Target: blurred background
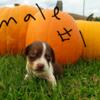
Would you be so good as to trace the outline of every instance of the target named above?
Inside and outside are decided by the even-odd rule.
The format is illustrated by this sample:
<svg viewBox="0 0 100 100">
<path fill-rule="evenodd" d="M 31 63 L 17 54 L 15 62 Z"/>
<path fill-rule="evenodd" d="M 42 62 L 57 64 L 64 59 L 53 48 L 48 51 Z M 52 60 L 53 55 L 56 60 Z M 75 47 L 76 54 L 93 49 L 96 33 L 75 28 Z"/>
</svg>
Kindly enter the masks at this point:
<svg viewBox="0 0 100 100">
<path fill-rule="evenodd" d="M 22 4 L 35 5 L 37 2 L 39 6 L 43 8 L 53 8 L 57 5 L 59 6 L 60 10 L 62 10 L 68 12 L 76 19 L 82 19 L 87 20 L 85 19 L 90 20 L 99 20 L 100 18 L 100 0 L 0 0 L 0 7 L 9 6 L 11 7 L 15 5 L 13 4 Z"/>
</svg>

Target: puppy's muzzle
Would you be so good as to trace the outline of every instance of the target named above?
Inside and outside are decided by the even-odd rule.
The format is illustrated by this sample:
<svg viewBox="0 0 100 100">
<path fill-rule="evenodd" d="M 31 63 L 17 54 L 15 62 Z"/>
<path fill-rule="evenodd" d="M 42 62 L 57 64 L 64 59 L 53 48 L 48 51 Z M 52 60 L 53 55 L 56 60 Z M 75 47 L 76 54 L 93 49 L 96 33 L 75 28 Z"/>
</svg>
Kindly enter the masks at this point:
<svg viewBox="0 0 100 100">
<path fill-rule="evenodd" d="M 35 70 L 35 71 L 40 72 L 44 71 L 44 64 L 40 63 L 38 64 L 37 65 L 37 66 Z"/>
</svg>

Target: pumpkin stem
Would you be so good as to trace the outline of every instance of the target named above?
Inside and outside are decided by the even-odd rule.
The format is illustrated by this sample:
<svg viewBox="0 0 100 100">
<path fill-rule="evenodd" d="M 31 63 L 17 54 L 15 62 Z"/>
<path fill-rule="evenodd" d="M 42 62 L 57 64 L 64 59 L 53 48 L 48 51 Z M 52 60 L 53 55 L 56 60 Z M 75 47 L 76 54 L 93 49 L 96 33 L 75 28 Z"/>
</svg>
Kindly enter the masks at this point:
<svg viewBox="0 0 100 100">
<path fill-rule="evenodd" d="M 63 4 L 62 0 L 57 0 L 57 4 L 55 5 L 60 9 L 58 10 L 63 11 Z"/>
<path fill-rule="evenodd" d="M 21 5 L 17 3 L 15 4 L 13 5 L 15 6 L 19 6 Z"/>
</svg>

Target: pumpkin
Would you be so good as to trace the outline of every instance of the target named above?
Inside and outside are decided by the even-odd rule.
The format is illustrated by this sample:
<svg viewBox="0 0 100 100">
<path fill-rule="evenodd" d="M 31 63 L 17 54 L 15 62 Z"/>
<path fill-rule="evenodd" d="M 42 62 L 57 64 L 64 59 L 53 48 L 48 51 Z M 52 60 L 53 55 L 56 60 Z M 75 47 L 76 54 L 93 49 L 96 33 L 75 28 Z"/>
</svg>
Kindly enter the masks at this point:
<svg viewBox="0 0 100 100">
<path fill-rule="evenodd" d="M 73 18 L 67 13 L 63 12 L 59 12 L 55 18 L 54 13 L 54 11 L 53 10 L 45 9 L 41 12 L 45 15 L 43 17 L 40 12 L 39 12 L 34 15 L 36 19 L 35 21 L 31 20 L 29 23 L 26 37 L 26 46 L 27 46 L 33 42 L 36 41 L 43 41 L 49 43 L 54 50 L 57 62 L 61 63 L 62 64 L 70 63 L 74 63 L 80 58 L 82 51 L 82 46 L 83 44 L 82 39 L 79 32 L 78 28 Z"/>
<path fill-rule="evenodd" d="M 36 8 L 31 6 L 21 5 L 23 6 L 19 6 L 13 7 L 12 8 L 6 7 L 0 8 L 0 54 L 10 53 L 14 54 L 15 53 L 21 52 L 24 47 L 25 47 L 26 35 L 27 27 L 30 20 L 28 21 L 24 21 L 28 19 L 27 14 L 31 14 L 33 15 L 39 10 Z"/>
<path fill-rule="evenodd" d="M 83 35 L 86 46 L 86 48 L 84 45 L 83 49 L 82 56 L 84 59 L 100 59 L 100 22 L 92 21 L 85 21 L 79 20 L 77 21 L 76 21 L 78 26 L 80 30 Z"/>
</svg>

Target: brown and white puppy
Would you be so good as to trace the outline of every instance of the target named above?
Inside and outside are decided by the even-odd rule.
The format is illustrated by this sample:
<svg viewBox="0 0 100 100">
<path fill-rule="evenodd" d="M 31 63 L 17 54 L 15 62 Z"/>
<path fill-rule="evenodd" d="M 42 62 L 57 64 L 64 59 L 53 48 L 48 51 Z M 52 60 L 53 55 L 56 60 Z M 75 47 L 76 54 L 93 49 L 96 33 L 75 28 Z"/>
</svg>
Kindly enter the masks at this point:
<svg viewBox="0 0 100 100">
<path fill-rule="evenodd" d="M 59 65 L 55 63 L 55 57 L 53 49 L 46 43 L 44 42 L 35 42 L 33 43 L 27 47 L 26 46 L 25 53 L 27 60 L 26 66 L 27 74 L 25 75 L 25 79 L 27 79 L 31 76 L 36 76 L 47 80 L 53 85 L 51 86 L 56 86 L 57 82 L 56 84 L 55 73 L 62 73 L 63 71 L 62 67 Z"/>
</svg>

